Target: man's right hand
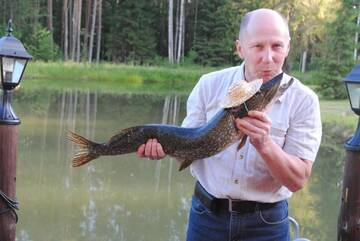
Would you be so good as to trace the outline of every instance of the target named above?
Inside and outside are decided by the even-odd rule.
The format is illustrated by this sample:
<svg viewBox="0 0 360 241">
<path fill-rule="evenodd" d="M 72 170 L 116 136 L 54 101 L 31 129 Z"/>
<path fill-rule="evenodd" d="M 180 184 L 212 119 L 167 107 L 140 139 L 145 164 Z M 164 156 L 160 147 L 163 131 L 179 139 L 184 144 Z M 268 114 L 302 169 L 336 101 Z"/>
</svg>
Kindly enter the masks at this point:
<svg viewBox="0 0 360 241">
<path fill-rule="evenodd" d="M 144 144 L 140 145 L 137 151 L 137 156 L 141 158 L 145 157 L 154 160 L 156 160 L 164 158 L 166 156 L 160 143 L 155 139 L 150 139 Z"/>
</svg>

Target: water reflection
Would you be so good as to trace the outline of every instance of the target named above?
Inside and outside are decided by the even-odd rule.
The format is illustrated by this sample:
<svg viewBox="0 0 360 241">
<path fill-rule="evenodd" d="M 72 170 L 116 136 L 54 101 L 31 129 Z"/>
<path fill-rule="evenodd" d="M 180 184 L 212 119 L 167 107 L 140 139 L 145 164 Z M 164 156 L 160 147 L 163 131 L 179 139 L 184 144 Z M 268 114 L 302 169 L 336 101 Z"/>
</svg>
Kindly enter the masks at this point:
<svg viewBox="0 0 360 241">
<path fill-rule="evenodd" d="M 71 168 L 71 158 L 74 152 L 74 146 L 65 139 L 66 130 L 73 130 L 99 142 L 105 141 L 118 131 L 127 127 L 147 123 L 160 123 L 179 124 L 184 117 L 186 97 L 173 94 L 168 96 L 127 94 L 123 95 L 102 94 L 86 92 L 67 91 L 63 92 L 21 92 L 14 95 L 14 109 L 21 118 L 17 178 L 17 194 L 21 204 L 20 219 L 17 229 L 17 241 L 85 240 L 89 241 L 132 240 L 184 240 L 188 213 L 194 181 L 187 170 L 179 174 L 177 161 L 167 158 L 161 161 L 141 160 L 136 158 L 134 154 L 112 157 L 103 157 L 79 168 Z M 301 235 L 314 240 L 335 240 L 340 190 L 340 182 L 344 157 L 342 145 L 334 142 L 335 138 L 330 135 L 323 143 L 310 182 L 304 190 L 295 194 L 290 202 L 291 215 L 301 224 Z"/>
</svg>

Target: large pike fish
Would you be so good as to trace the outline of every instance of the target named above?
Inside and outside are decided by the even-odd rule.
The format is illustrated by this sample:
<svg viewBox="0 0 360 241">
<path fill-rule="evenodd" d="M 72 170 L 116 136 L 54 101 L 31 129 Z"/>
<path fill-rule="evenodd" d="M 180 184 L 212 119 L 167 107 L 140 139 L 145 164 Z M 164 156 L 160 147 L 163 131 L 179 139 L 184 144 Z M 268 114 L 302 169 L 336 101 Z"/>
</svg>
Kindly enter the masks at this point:
<svg viewBox="0 0 360 241">
<path fill-rule="evenodd" d="M 249 110 L 263 110 L 270 103 L 276 100 L 292 84 L 293 78 L 286 84 L 279 86 L 283 75 L 281 74 L 269 81 L 263 84 L 261 79 L 255 80 L 250 82 L 242 81 L 237 81 L 233 83 L 221 104 L 223 108 L 210 120 L 202 126 L 195 128 L 187 128 L 171 125 L 151 124 L 131 127 L 123 130 L 119 133 L 115 135 L 106 143 L 95 143 L 73 132 L 69 132 L 68 138 L 79 146 L 80 150 L 73 158 L 73 166 L 76 167 L 84 164 L 103 155 L 117 155 L 136 152 L 139 146 L 145 143 L 149 139 L 156 139 L 162 146 L 165 153 L 181 161 L 180 170 L 182 170 L 189 166 L 193 161 L 211 156 L 220 152 L 230 145 L 240 140 L 239 149 L 242 147 L 246 140 L 246 135 L 242 133 L 235 127 L 234 122 L 235 118 L 241 118 L 247 115 Z"/>
</svg>

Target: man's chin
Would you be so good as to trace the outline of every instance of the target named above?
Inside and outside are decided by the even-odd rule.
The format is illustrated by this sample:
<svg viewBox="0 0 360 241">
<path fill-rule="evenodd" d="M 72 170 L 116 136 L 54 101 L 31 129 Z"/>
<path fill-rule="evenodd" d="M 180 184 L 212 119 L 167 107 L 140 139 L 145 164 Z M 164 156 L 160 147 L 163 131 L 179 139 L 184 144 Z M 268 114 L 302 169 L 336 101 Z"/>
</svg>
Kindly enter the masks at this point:
<svg viewBox="0 0 360 241">
<path fill-rule="evenodd" d="M 272 74 L 265 74 L 260 77 L 263 81 L 264 82 L 266 82 L 270 80 L 274 77 L 276 76 Z"/>
<path fill-rule="evenodd" d="M 262 82 L 266 82 L 272 79 L 279 74 L 281 73 L 279 72 L 280 73 L 269 72 L 265 72 L 267 73 L 263 73 L 259 76 L 261 76 L 260 78 L 264 81 Z"/>
</svg>

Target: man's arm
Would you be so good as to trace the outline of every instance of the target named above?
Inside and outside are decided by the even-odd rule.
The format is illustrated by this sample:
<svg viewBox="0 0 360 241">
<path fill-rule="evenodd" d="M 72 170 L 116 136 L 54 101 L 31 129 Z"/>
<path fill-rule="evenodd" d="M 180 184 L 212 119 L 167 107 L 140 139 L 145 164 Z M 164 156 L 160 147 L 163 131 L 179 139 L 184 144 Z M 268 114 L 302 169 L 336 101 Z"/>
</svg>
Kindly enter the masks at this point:
<svg viewBox="0 0 360 241">
<path fill-rule="evenodd" d="M 303 187 L 311 174 L 312 162 L 308 160 L 304 160 L 287 153 L 271 139 L 270 134 L 271 122 L 264 112 L 256 111 L 250 111 L 247 117 L 240 119 L 236 119 L 236 125 L 239 130 L 247 135 L 250 139 L 250 141 L 266 163 L 273 177 L 283 185 L 287 187 L 290 191 L 295 192 Z"/>
</svg>

